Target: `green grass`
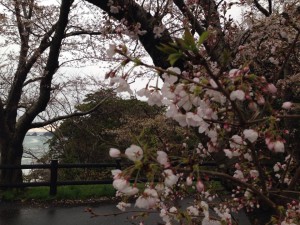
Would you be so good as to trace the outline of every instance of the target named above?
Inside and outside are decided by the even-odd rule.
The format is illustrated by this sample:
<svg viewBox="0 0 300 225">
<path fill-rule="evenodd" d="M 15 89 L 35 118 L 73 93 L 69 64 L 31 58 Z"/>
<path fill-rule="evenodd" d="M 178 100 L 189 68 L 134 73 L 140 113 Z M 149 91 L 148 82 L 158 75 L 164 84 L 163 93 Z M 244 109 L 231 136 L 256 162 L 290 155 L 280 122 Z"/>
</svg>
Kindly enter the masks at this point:
<svg viewBox="0 0 300 225">
<path fill-rule="evenodd" d="M 21 190 L 16 189 L 12 190 L 0 191 L 0 198 L 5 201 L 13 201 L 24 200 L 22 201 L 31 200 L 36 200 L 47 201 L 56 199 L 57 200 L 83 200 L 92 198 L 109 197 L 113 197 L 115 194 L 115 190 L 111 184 L 103 184 L 99 185 L 87 185 L 65 186 L 59 186 L 57 190 L 57 196 L 49 196 L 49 187 L 32 187 Z"/>
</svg>

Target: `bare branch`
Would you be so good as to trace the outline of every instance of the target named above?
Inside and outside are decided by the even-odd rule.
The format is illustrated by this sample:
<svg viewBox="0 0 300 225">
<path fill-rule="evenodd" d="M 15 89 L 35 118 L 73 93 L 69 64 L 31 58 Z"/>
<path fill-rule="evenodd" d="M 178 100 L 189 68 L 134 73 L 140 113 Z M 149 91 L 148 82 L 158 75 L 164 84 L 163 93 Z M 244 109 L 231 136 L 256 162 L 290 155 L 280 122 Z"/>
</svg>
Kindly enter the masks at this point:
<svg viewBox="0 0 300 225">
<path fill-rule="evenodd" d="M 40 92 L 39 97 L 35 103 L 22 115 L 18 121 L 17 128 L 18 132 L 22 133 L 27 131 L 27 129 L 30 125 L 34 119 L 40 112 L 44 111 L 50 99 L 51 88 L 51 84 L 53 76 L 57 70 L 59 65 L 58 60 L 60 52 L 62 40 L 63 40 L 66 27 L 68 23 L 68 17 L 70 10 L 70 8 L 73 2 L 72 0 L 62 0 L 59 17 L 53 38 L 52 42 L 51 42 L 49 54 L 48 58 L 44 72 L 43 77 L 40 83 Z M 44 41 L 47 43 L 47 40 Z"/>
<path fill-rule="evenodd" d="M 65 37 L 69 37 L 74 36 L 87 34 L 85 35 L 100 35 L 104 33 L 100 31 L 87 31 L 83 30 L 81 31 L 75 31 L 68 33 L 65 34 Z"/>
<path fill-rule="evenodd" d="M 286 67 L 290 58 L 290 57 L 296 46 L 296 44 L 299 38 L 300 34 L 300 30 L 299 29 L 295 38 L 288 51 L 279 73 L 278 73 L 274 75 L 274 79 L 275 83 L 278 79 L 284 79 L 285 74 L 284 73 Z"/>
<path fill-rule="evenodd" d="M 155 65 L 162 68 L 166 68 L 171 67 L 167 59 L 168 58 L 167 54 L 161 52 L 156 46 L 158 46 L 161 44 L 169 44 L 173 41 L 168 30 L 167 29 L 163 32 L 161 37 L 156 38 L 153 32 L 154 26 L 159 22 L 157 18 L 153 16 L 145 10 L 142 6 L 131 0 L 120 0 L 114 1 L 123 9 L 116 13 L 111 13 L 110 8 L 108 4 L 109 0 L 104 0 L 100 1 L 96 0 L 86 0 L 96 6 L 107 12 L 109 16 L 113 17 L 120 21 L 124 19 L 128 22 L 128 26 L 135 25 L 133 24 L 140 23 L 141 25 L 141 30 L 147 31 L 147 33 L 143 35 L 139 35 L 139 39 L 145 49 L 151 57 Z M 184 63 L 180 60 L 178 60 L 175 66 L 182 68 Z"/>
<path fill-rule="evenodd" d="M 54 122 L 69 118 L 82 116 L 87 115 L 93 112 L 99 108 L 107 99 L 111 97 L 111 95 L 109 95 L 99 102 L 96 106 L 91 109 L 87 111 L 81 112 L 77 112 L 70 114 L 56 117 L 47 121 L 34 123 L 31 124 L 30 128 L 37 128 L 41 127 L 54 123 Z"/>
<path fill-rule="evenodd" d="M 219 172 L 204 170 L 201 169 L 199 172 L 201 174 L 209 175 L 219 177 L 224 179 L 229 180 L 239 185 L 249 189 L 255 194 L 263 201 L 277 212 L 278 216 L 280 214 L 277 208 L 277 205 L 261 192 L 252 185 L 244 182 L 230 175 Z"/>
<path fill-rule="evenodd" d="M 269 12 L 270 16 L 272 13 L 272 0 L 268 0 L 268 4 L 269 10 L 268 8 Z"/>
<path fill-rule="evenodd" d="M 215 46 L 211 46 L 206 43 L 204 43 L 204 45 L 207 51 L 211 56 L 212 60 L 216 61 L 221 64 L 222 64 L 223 58 L 223 52 L 229 51 L 229 49 L 226 44 L 225 41 L 224 36 L 220 22 L 219 14 L 217 10 L 217 7 L 215 1 L 209 0 L 203 0 L 199 2 L 199 3 L 205 12 L 207 20 L 210 20 L 207 25 L 208 26 L 212 26 L 217 32 L 217 42 L 213 45 Z M 183 0 L 174 0 L 175 5 L 177 6 L 182 13 L 183 14 L 187 17 L 190 22 L 190 23 L 197 33 L 200 35 L 206 30 L 199 22 L 197 19 L 185 4 Z"/>
<path fill-rule="evenodd" d="M 174 0 L 175 5 L 179 8 L 179 9 L 189 20 L 192 26 L 199 35 L 200 35 L 206 30 L 199 22 L 185 4 L 183 0 Z"/>
<path fill-rule="evenodd" d="M 42 79 L 42 77 L 37 77 L 37 78 L 26 80 L 28 81 L 24 82 L 23 87 L 29 84 Z"/>
<path fill-rule="evenodd" d="M 254 0 L 254 3 L 257 9 L 261 12 L 267 17 L 269 17 L 271 15 L 271 11 L 269 12 L 257 1 L 259 0 Z M 269 6 L 270 7 L 273 7 L 271 6 L 270 5 L 269 3 Z M 269 2 L 271 1 L 269 0 L 268 0 Z"/>
<path fill-rule="evenodd" d="M 300 183 L 300 166 L 297 167 L 299 168 L 297 168 L 295 173 L 292 179 L 291 180 L 290 185 L 289 183 L 288 189 L 291 190 L 295 189 L 297 183 Z"/>
</svg>

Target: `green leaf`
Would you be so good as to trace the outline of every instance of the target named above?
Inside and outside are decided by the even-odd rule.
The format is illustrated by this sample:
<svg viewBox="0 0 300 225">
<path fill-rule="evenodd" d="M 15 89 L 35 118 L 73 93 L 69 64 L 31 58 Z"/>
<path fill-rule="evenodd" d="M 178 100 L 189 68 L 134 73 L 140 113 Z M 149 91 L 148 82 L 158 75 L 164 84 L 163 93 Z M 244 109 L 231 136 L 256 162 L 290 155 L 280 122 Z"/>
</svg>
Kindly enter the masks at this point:
<svg viewBox="0 0 300 225">
<path fill-rule="evenodd" d="M 160 44 L 160 46 L 156 46 L 159 50 L 167 54 L 177 53 L 179 51 L 175 48 L 170 46 L 171 45 L 164 44 Z"/>
<path fill-rule="evenodd" d="M 181 52 L 177 52 L 177 53 L 170 54 L 168 58 L 169 61 L 172 67 L 175 63 L 175 62 L 183 56 Z"/>
<path fill-rule="evenodd" d="M 190 47 L 191 49 L 192 50 L 196 48 L 196 44 L 193 36 L 187 27 L 186 29 L 185 27 L 184 37 L 183 39 L 186 46 Z"/>
<path fill-rule="evenodd" d="M 208 39 L 209 33 L 208 31 L 204 31 L 201 35 L 198 41 L 198 45 L 200 45 L 204 43 L 204 41 L 206 41 Z"/>
<path fill-rule="evenodd" d="M 231 57 L 230 52 L 228 50 L 224 50 L 221 55 L 221 64 L 224 66 L 228 65 L 229 61 L 230 63 Z"/>
<path fill-rule="evenodd" d="M 141 65 L 141 60 L 137 58 L 136 57 L 133 61 L 135 64 L 135 66 Z"/>
<path fill-rule="evenodd" d="M 187 50 L 189 46 L 186 44 L 184 40 L 179 38 L 175 38 L 175 41 L 179 49 L 183 50 L 183 51 Z"/>
</svg>

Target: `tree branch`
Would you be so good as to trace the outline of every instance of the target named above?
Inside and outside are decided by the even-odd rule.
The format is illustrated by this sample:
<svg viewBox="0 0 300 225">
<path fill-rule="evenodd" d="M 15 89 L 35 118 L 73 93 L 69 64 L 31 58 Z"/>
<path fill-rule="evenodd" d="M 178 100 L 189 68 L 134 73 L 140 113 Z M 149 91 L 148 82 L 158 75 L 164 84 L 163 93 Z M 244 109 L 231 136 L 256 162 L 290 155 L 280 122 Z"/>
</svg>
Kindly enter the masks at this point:
<svg viewBox="0 0 300 225">
<path fill-rule="evenodd" d="M 253 187 L 253 185 L 246 183 L 242 181 L 227 174 L 222 173 L 213 171 L 201 170 L 200 169 L 199 173 L 202 174 L 214 176 L 219 177 L 224 179 L 229 180 L 239 185 L 249 189 L 255 194 L 263 201 L 269 206 L 275 210 L 278 215 L 280 215 L 280 213 L 278 210 L 277 205 L 266 196 L 258 190 L 257 189 Z"/>
<path fill-rule="evenodd" d="M 225 52 L 229 52 L 229 48 L 227 46 L 225 42 L 224 36 L 220 22 L 219 13 L 217 10 L 217 7 L 215 1 L 209 0 L 201 0 L 203 1 L 199 1 L 199 3 L 204 11 L 207 18 L 209 18 L 209 21 L 207 25 L 213 27 L 217 33 L 217 39 L 216 43 L 212 46 L 208 45 L 207 41 L 204 44 L 206 50 L 211 57 L 212 60 L 217 62 L 222 65 L 223 59 L 223 53 Z M 183 0 L 174 0 L 175 5 L 179 8 L 179 9 L 188 19 L 193 28 L 199 35 L 200 36 L 205 30 L 206 32 L 206 28 L 202 26 L 194 15 L 189 9 L 186 5 Z"/>
<path fill-rule="evenodd" d="M 285 76 L 284 72 L 291 55 L 293 54 L 291 53 L 295 50 L 296 44 L 299 38 L 300 34 L 300 30 L 298 30 L 297 34 L 287 53 L 287 56 L 286 54 L 285 59 L 278 74 L 279 75 L 274 75 L 274 82 L 277 82 L 278 79 L 284 79 L 285 77 Z M 289 75 L 291 74 L 286 74 Z M 279 76 L 281 77 L 278 77 Z"/>
<path fill-rule="evenodd" d="M 268 0 L 268 4 L 269 10 L 268 8 L 269 12 L 270 16 L 272 13 L 272 0 Z"/>
<path fill-rule="evenodd" d="M 55 31 L 52 42 L 51 42 L 49 54 L 45 69 L 43 75 L 43 77 L 40 83 L 40 92 L 39 96 L 37 100 L 19 119 L 16 127 L 18 135 L 22 135 L 27 132 L 28 128 L 30 128 L 32 122 L 37 115 L 41 112 L 45 110 L 50 99 L 51 88 L 51 84 L 53 76 L 57 70 L 59 65 L 58 59 L 60 54 L 61 44 L 64 37 L 66 27 L 67 27 L 70 8 L 74 0 L 62 0 L 59 17 L 57 24 L 53 28 L 55 27 Z"/>
<path fill-rule="evenodd" d="M 300 183 L 300 166 L 297 167 L 299 168 L 297 168 L 295 173 L 292 179 L 291 180 L 290 185 L 289 183 L 288 189 L 291 190 L 295 189 L 297 183 Z"/>
<path fill-rule="evenodd" d="M 104 33 L 100 31 L 96 32 L 98 31 L 87 31 L 83 30 L 81 31 L 75 31 L 68 33 L 65 34 L 65 37 L 69 37 L 73 36 L 86 34 L 89 35 L 100 35 Z"/>
<path fill-rule="evenodd" d="M 77 117 L 90 114 L 91 113 L 98 109 L 107 99 L 111 97 L 111 95 L 109 95 L 99 102 L 96 106 L 91 109 L 87 111 L 81 112 L 77 112 L 70 114 L 56 117 L 47 121 L 43 122 L 32 123 L 30 127 L 30 129 L 33 128 L 39 128 L 53 123 L 61 120 L 70 118 L 75 117 Z"/>
<path fill-rule="evenodd" d="M 262 6 L 259 4 L 258 0 L 254 0 L 254 3 L 257 9 L 267 17 L 269 17 L 271 15 L 271 11 L 269 12 Z M 270 4 L 270 0 L 268 0 L 269 2 L 269 8 L 273 6 L 271 5 Z"/>
<path fill-rule="evenodd" d="M 186 5 L 183 0 L 175 0 L 173 1 L 178 8 L 182 13 L 183 14 L 188 18 L 191 24 L 193 29 L 200 35 L 206 30 L 199 22 L 195 17 L 191 11 L 190 11 Z"/>
<path fill-rule="evenodd" d="M 167 59 L 168 55 L 162 52 L 155 47 L 161 44 L 168 44 L 173 42 L 173 41 L 167 29 L 163 32 L 161 37 L 155 38 L 153 31 L 155 26 L 162 22 L 158 18 L 154 17 L 149 13 L 141 6 L 132 0 L 119 0 L 113 1 L 121 8 L 118 13 L 111 13 L 110 8 L 108 5 L 109 0 L 87 0 L 87 1 L 105 11 L 110 16 L 120 21 L 125 19 L 128 22 L 127 25 L 129 27 L 137 23 L 141 23 L 141 30 L 146 30 L 147 32 L 146 34 L 138 36 L 141 43 L 152 59 L 155 65 L 162 68 L 166 68 L 171 67 Z M 183 62 L 179 59 L 175 66 L 183 69 Z"/>
<path fill-rule="evenodd" d="M 42 77 L 38 77 L 36 78 L 30 79 L 25 82 L 24 81 L 23 87 L 29 84 L 42 79 Z"/>
<path fill-rule="evenodd" d="M 3 136 L 5 132 L 3 132 L 5 129 L 4 114 L 4 106 L 2 101 L 0 97 L 0 130 L 1 130 L 0 134 L 0 138 L 4 138 Z"/>
</svg>

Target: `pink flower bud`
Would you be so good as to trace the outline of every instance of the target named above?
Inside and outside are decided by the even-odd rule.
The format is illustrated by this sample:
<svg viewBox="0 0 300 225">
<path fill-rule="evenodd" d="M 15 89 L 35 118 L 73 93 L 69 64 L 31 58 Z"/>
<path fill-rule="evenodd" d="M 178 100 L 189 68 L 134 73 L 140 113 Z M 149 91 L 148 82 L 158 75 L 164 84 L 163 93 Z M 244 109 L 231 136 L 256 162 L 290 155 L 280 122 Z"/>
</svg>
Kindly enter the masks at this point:
<svg viewBox="0 0 300 225">
<path fill-rule="evenodd" d="M 192 177 L 190 176 L 186 178 L 186 182 L 187 186 L 191 186 L 193 182 L 192 179 Z"/>
<path fill-rule="evenodd" d="M 204 185 L 202 181 L 200 180 L 198 180 L 196 186 L 198 192 L 200 192 L 204 191 Z"/>
<path fill-rule="evenodd" d="M 286 109 L 290 109 L 293 105 L 293 103 L 291 102 L 285 102 L 282 104 L 282 108 L 288 110 Z"/>
<path fill-rule="evenodd" d="M 274 84 L 270 83 L 267 85 L 267 89 L 271 94 L 275 94 L 277 91 L 277 89 Z"/>
<path fill-rule="evenodd" d="M 158 163 L 162 165 L 166 168 L 170 166 L 170 165 L 167 153 L 163 151 L 157 151 L 157 159 Z"/>
<path fill-rule="evenodd" d="M 267 144 L 269 150 L 273 150 L 274 146 L 275 143 L 271 141 L 268 143 Z"/>
<path fill-rule="evenodd" d="M 263 96 L 259 95 L 258 97 L 257 95 L 257 103 L 260 105 L 264 105 L 265 104 L 265 100 Z"/>
<path fill-rule="evenodd" d="M 109 153 L 110 157 L 115 158 L 121 157 L 120 156 L 121 152 L 119 152 L 121 151 L 115 148 L 110 148 Z"/>
<path fill-rule="evenodd" d="M 253 111 L 256 111 L 257 109 L 257 104 L 255 102 L 251 102 L 248 104 L 248 108 Z"/>
<path fill-rule="evenodd" d="M 277 152 L 284 152 L 284 145 L 283 141 L 281 141 L 277 140 L 274 144 L 274 151 Z"/>
</svg>

